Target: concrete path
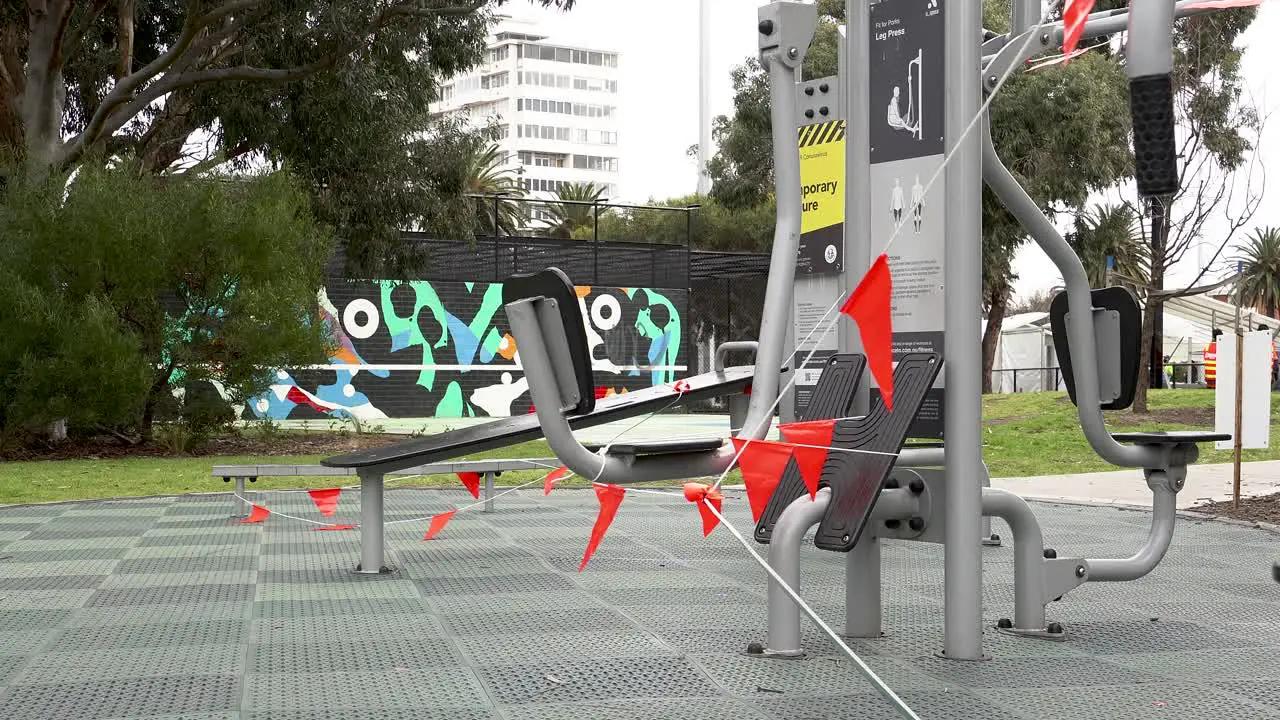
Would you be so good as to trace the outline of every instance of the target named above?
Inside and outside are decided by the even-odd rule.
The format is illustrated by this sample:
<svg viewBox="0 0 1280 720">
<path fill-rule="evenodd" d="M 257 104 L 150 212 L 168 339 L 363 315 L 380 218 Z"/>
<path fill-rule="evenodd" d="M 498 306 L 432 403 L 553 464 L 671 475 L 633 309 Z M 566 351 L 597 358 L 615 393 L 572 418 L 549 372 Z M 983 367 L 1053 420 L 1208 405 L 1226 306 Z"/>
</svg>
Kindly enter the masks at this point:
<svg viewBox="0 0 1280 720">
<path fill-rule="evenodd" d="M 1121 471 L 1020 478 L 993 478 L 991 486 L 1007 489 L 1027 498 L 1110 504 L 1147 506 L 1151 501 L 1151 493 L 1144 480 L 1142 470 Z M 1189 470 L 1185 488 L 1178 496 L 1178 508 L 1185 509 L 1209 501 L 1230 500 L 1232 496 L 1233 468 L 1231 464 L 1193 465 Z M 1280 461 L 1249 462 L 1242 465 L 1242 498 L 1280 492 Z"/>
</svg>

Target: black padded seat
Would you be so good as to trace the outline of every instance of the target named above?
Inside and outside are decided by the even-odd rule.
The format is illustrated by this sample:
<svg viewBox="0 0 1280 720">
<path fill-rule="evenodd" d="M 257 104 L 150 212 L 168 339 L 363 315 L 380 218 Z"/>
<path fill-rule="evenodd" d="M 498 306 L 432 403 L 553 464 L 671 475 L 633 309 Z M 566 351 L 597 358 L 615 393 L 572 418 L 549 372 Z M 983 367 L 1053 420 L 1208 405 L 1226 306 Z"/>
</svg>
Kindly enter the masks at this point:
<svg viewBox="0 0 1280 720">
<path fill-rule="evenodd" d="M 1126 432 L 1112 433 L 1112 438 L 1118 442 L 1142 445 L 1193 444 L 1232 440 L 1232 434 L 1206 431 L 1196 431 L 1141 432 Z"/>
<path fill-rule="evenodd" d="M 707 438 L 705 439 L 679 440 L 664 440 L 616 443 L 610 446 L 608 454 L 616 456 L 645 456 L 711 452 L 720 448 L 725 444 L 725 440 L 717 438 Z M 602 445 L 585 444 L 585 448 L 592 452 L 598 452 Z"/>
</svg>

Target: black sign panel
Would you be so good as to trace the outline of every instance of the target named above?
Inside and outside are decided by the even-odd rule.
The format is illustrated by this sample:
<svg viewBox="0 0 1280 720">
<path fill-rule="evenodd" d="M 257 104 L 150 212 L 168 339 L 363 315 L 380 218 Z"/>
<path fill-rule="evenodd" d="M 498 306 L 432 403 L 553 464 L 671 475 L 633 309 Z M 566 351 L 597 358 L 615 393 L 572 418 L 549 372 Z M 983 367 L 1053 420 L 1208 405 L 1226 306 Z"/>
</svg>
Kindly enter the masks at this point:
<svg viewBox="0 0 1280 720">
<path fill-rule="evenodd" d="M 944 29 L 941 0 L 887 0 L 870 6 L 871 32 L 870 85 L 870 159 L 873 164 L 940 154 L 945 151 Z"/>
<path fill-rule="evenodd" d="M 843 223 L 802 234 L 800 239 L 796 269 L 797 275 L 826 274 L 839 274 L 843 268 Z"/>
</svg>

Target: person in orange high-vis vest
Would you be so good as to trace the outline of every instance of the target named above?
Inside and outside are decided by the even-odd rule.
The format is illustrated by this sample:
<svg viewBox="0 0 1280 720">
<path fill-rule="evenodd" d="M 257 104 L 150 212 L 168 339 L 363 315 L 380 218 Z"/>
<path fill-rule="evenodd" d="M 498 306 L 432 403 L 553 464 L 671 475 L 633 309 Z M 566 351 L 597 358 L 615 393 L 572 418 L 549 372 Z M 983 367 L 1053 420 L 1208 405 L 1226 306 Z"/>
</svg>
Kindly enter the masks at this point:
<svg viewBox="0 0 1280 720">
<path fill-rule="evenodd" d="M 1216 349 L 1217 339 L 1222 335 L 1222 331 L 1216 328 L 1212 330 L 1212 340 L 1205 348 L 1203 352 L 1204 374 L 1205 382 L 1207 389 L 1214 389 L 1216 386 L 1216 360 L 1217 356 Z"/>
</svg>

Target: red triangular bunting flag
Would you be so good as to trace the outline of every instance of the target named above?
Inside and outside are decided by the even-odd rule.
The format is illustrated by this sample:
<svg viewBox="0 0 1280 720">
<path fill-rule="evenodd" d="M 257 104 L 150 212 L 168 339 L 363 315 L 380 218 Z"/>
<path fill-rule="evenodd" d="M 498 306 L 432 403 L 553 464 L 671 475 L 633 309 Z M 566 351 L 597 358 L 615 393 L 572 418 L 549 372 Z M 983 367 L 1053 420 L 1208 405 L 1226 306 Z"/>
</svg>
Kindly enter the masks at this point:
<svg viewBox="0 0 1280 720">
<path fill-rule="evenodd" d="M 438 514 L 432 517 L 428 530 L 424 537 L 424 540 L 432 540 L 448 523 L 457 511 L 452 510 L 444 513 Z"/>
<path fill-rule="evenodd" d="M 878 384 L 886 409 L 892 411 L 893 377 L 891 301 L 892 291 L 891 275 L 886 255 L 882 253 L 868 271 L 841 310 L 857 324 L 864 352 L 873 375 Z"/>
<path fill-rule="evenodd" d="M 259 523 L 264 521 L 270 514 L 270 510 L 262 506 L 254 504 L 250 516 L 239 521 L 242 524 Z"/>
<path fill-rule="evenodd" d="M 716 512 L 721 512 L 723 497 L 718 490 L 711 490 L 707 485 L 698 483 L 685 483 L 684 488 L 684 494 L 686 499 L 695 504 L 700 514 L 702 521 L 704 537 L 708 536 L 719 523 L 719 517 L 707 507 L 705 500 L 709 500 L 714 507 Z"/>
<path fill-rule="evenodd" d="M 333 525 L 328 525 L 315 528 L 316 531 L 340 531 L 356 529 L 360 526 L 353 524 L 337 524 Z"/>
<path fill-rule="evenodd" d="M 472 494 L 475 499 L 479 499 L 480 495 L 480 475 L 476 472 L 462 472 L 456 474 L 468 491 Z"/>
<path fill-rule="evenodd" d="M 625 494 L 625 488 L 620 486 L 596 484 L 594 488 L 600 505 L 600 511 L 591 533 L 590 539 L 579 568 L 580 572 L 584 569 L 603 538 L 614 518 Z"/>
<path fill-rule="evenodd" d="M 811 498 L 815 497 L 829 450 L 825 447 L 809 447 L 793 446 L 793 453 L 800 471 L 801 476 L 810 494 Z"/>
<path fill-rule="evenodd" d="M 1063 13 L 1064 36 L 1063 43 L 1063 54 L 1069 57 L 1076 48 L 1081 37 L 1088 17 L 1094 5 L 1094 0 L 1067 0 Z"/>
<path fill-rule="evenodd" d="M 793 446 L 769 441 L 749 441 L 738 438 L 732 439 L 739 456 L 738 465 L 741 470 L 754 520 L 758 521 L 778 484 L 792 454 Z"/>
<path fill-rule="evenodd" d="M 811 445 L 826 448 L 831 446 L 836 420 L 831 418 L 822 420 L 802 421 L 779 424 L 779 431 L 786 442 L 798 444 Z"/>
<path fill-rule="evenodd" d="M 334 515 L 336 511 L 338 499 L 341 492 L 341 488 L 328 488 L 330 489 L 309 490 L 308 492 L 321 514 L 327 517 Z"/>
<path fill-rule="evenodd" d="M 562 466 L 547 474 L 544 479 L 544 495 L 549 495 L 555 484 L 564 478 L 570 473 L 566 466 Z"/>
</svg>

